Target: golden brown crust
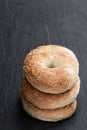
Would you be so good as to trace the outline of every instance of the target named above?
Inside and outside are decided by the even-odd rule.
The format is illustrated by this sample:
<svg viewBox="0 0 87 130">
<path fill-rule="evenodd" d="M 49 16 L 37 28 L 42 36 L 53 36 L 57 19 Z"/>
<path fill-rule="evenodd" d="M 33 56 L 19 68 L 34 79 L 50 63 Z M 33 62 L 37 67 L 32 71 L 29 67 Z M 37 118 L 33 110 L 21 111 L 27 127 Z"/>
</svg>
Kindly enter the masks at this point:
<svg viewBox="0 0 87 130">
<path fill-rule="evenodd" d="M 75 82 L 72 88 L 69 90 L 63 93 L 59 94 L 52 94 L 44 93 L 38 90 L 31 86 L 32 85 L 28 82 L 27 81 L 26 79 L 23 79 L 22 86 L 22 93 L 26 100 L 31 102 L 32 103 L 36 106 L 43 109 L 53 109 L 63 107 L 71 103 L 77 96 L 79 92 L 80 86 L 80 81 L 79 77 L 77 77 Z"/>
<path fill-rule="evenodd" d="M 65 119 L 71 117 L 74 112 L 75 112 L 77 104 L 76 100 L 74 101 L 70 104 L 66 106 L 61 108 L 48 110 L 49 109 L 41 109 L 35 106 L 31 103 L 25 100 L 23 96 L 21 97 L 22 99 L 22 104 L 25 111 L 30 115 L 35 118 L 45 121 L 53 121 L 53 122 Z"/>
<path fill-rule="evenodd" d="M 24 69 L 25 75 L 27 79 L 32 85 L 33 86 L 39 90 L 43 92 L 57 94 L 57 93 L 61 93 L 66 91 L 71 88 L 79 71 L 79 65 L 78 61 L 73 52 L 68 49 L 67 48 L 55 45 L 48 45 L 44 46 L 41 46 L 31 51 L 26 57 L 24 63 Z"/>
</svg>

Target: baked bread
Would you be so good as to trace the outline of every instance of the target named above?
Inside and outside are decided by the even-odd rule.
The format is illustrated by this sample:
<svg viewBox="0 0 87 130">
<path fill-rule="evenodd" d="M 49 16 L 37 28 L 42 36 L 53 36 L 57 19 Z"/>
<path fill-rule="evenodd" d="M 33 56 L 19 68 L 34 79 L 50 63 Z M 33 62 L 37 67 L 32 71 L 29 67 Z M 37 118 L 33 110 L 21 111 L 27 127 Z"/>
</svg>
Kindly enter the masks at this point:
<svg viewBox="0 0 87 130">
<path fill-rule="evenodd" d="M 30 115 L 35 118 L 45 121 L 52 121 L 53 122 L 61 120 L 68 118 L 72 116 L 76 109 L 77 104 L 76 100 L 74 101 L 70 104 L 66 106 L 61 108 L 48 110 L 49 109 L 41 109 L 35 106 L 31 103 L 26 100 L 23 96 L 22 94 L 21 98 L 22 100 L 22 104 L 25 111 Z"/>
<path fill-rule="evenodd" d="M 44 45 L 46 46 L 41 46 L 34 49 L 27 55 L 24 61 L 24 72 L 27 79 L 31 84 L 34 87 L 39 90 L 43 92 L 48 93 L 56 94 L 64 92 L 68 90 L 72 87 L 79 72 L 79 64 L 77 59 L 74 53 L 70 50 L 64 47 L 56 45 Z"/>
<path fill-rule="evenodd" d="M 21 91 L 22 89 L 22 94 L 23 94 L 26 100 L 34 104 L 34 106 L 36 106 L 43 109 L 54 109 L 58 108 L 63 107 L 71 103 L 77 96 L 79 92 L 80 86 L 80 81 L 79 77 L 77 77 L 74 84 L 73 84 L 72 88 L 67 91 L 63 93 L 58 94 L 54 94 L 44 93 L 38 90 L 33 87 L 32 86 L 28 81 L 24 78 L 22 82 L 22 86 Z"/>
</svg>

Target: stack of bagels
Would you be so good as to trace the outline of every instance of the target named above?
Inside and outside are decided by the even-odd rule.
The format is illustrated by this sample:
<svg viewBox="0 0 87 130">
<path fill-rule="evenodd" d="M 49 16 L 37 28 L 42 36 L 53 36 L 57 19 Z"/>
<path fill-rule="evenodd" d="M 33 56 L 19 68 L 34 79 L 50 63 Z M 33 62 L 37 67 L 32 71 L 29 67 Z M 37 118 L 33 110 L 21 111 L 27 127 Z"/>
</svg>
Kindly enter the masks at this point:
<svg viewBox="0 0 87 130">
<path fill-rule="evenodd" d="M 73 114 L 75 111 L 77 106 L 77 102 L 76 99 L 80 89 L 80 79 L 78 75 L 79 75 L 79 64 L 77 59 L 74 53 L 70 50 L 64 47 L 56 45 L 43 45 L 45 46 L 40 46 L 30 51 L 25 58 L 24 63 L 24 68 L 23 66 L 25 76 L 24 77 L 22 81 L 21 93 L 21 97 L 22 105 L 25 111 L 31 116 L 41 120 L 48 121 L 57 121 L 62 120 L 68 118 L 73 115 Z"/>
</svg>

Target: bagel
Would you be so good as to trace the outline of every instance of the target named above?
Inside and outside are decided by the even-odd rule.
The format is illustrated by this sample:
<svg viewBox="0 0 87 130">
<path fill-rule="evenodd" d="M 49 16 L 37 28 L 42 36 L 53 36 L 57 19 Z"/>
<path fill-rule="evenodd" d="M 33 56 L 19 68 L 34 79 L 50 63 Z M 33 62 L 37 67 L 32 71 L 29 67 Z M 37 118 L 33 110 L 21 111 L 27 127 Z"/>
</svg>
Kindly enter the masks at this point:
<svg viewBox="0 0 87 130">
<path fill-rule="evenodd" d="M 76 100 L 74 101 L 70 104 L 62 108 L 54 109 L 50 110 L 46 109 L 41 109 L 35 106 L 31 103 L 27 101 L 26 100 L 23 96 L 21 96 L 22 104 L 25 111 L 30 115 L 35 118 L 45 121 L 53 121 L 53 122 L 61 120 L 68 118 L 72 116 L 76 109 L 77 104 Z"/>
<path fill-rule="evenodd" d="M 30 83 L 28 83 L 26 79 L 23 79 L 22 86 L 22 93 L 25 99 L 33 104 L 35 105 L 33 106 L 36 106 L 42 109 L 54 109 L 58 108 L 63 107 L 71 103 L 77 96 L 79 92 L 80 86 L 80 81 L 79 77 L 77 77 L 75 82 L 72 88 L 69 90 L 63 93 L 59 94 L 50 94 L 44 93 L 38 90 L 33 87 L 32 87 Z"/>
<path fill-rule="evenodd" d="M 27 55 L 24 61 L 24 65 L 23 70 L 24 68 L 25 77 L 27 78 L 28 82 L 30 82 L 32 86 L 39 90 L 43 92 L 48 93 L 56 94 L 64 92 L 68 90 L 72 87 L 79 72 L 79 64 L 77 59 L 74 53 L 70 50 L 64 47 L 56 45 L 44 45 L 46 46 L 41 46 L 34 49 L 28 54 Z"/>
</svg>

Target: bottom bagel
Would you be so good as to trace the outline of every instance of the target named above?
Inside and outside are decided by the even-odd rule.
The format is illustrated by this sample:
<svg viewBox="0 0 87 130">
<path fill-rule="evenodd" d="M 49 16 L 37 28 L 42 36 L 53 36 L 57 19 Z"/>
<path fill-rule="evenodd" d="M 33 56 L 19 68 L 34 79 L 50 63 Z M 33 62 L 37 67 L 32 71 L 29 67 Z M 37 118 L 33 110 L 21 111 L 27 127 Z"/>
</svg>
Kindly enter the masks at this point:
<svg viewBox="0 0 87 130">
<path fill-rule="evenodd" d="M 26 112 L 33 117 L 44 121 L 52 121 L 53 122 L 62 120 L 68 118 L 72 116 L 76 109 L 77 103 L 77 101 L 75 100 L 70 104 L 64 107 L 56 109 L 50 109 L 52 110 L 48 109 L 41 109 L 35 106 L 31 103 L 26 100 L 23 96 L 22 94 L 21 98 L 23 107 Z"/>
</svg>

